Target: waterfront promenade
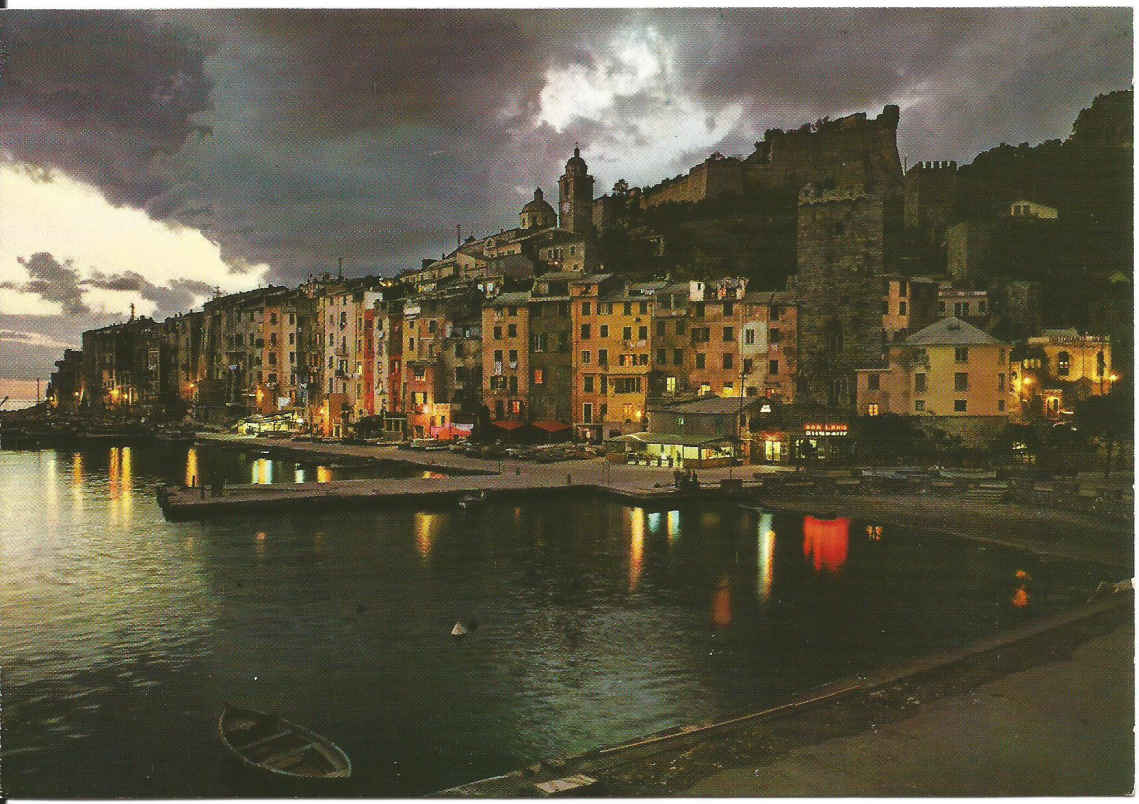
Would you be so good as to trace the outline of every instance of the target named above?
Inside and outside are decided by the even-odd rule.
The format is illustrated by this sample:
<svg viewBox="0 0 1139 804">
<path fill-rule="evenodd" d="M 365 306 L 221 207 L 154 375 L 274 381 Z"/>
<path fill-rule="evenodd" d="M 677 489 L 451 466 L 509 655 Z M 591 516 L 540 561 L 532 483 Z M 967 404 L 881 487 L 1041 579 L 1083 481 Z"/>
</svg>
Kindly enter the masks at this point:
<svg viewBox="0 0 1139 804">
<path fill-rule="evenodd" d="M 194 519 L 248 510 L 343 504 L 453 504 L 461 495 L 485 490 L 492 497 L 540 499 L 543 494 L 602 493 L 637 504 L 665 503 L 718 493 L 720 480 L 743 479 L 741 502 L 784 510 L 821 514 L 832 513 L 913 527 L 1004 545 L 1061 558 L 1095 562 L 1114 568 L 1116 580 L 1134 574 L 1134 523 L 1075 511 L 965 498 L 955 494 L 893 494 L 833 493 L 814 487 L 806 475 L 801 483 L 791 468 L 758 465 L 700 470 L 701 492 L 676 492 L 672 469 L 609 463 L 600 458 L 543 464 L 509 458 L 487 460 L 444 451 L 399 450 L 394 447 L 268 440 L 217 434 L 202 434 L 198 440 L 211 446 L 259 450 L 284 458 L 386 460 L 405 461 L 449 474 L 445 477 L 377 478 L 320 483 L 228 486 L 221 498 L 202 496 L 201 490 L 170 488 L 168 517 Z M 760 478 L 778 475 L 792 481 L 772 490 L 760 488 Z M 1100 475 L 1080 476 L 1080 484 L 1097 489 L 1106 484 Z M 1129 486 L 1131 477 L 1118 477 L 1105 482 L 1116 487 Z"/>
</svg>

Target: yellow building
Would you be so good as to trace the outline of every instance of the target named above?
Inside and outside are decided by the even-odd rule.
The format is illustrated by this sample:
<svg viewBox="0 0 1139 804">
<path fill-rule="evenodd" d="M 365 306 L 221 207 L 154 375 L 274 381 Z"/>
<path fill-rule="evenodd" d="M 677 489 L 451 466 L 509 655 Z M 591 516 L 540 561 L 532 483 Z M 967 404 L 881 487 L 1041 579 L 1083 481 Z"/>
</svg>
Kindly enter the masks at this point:
<svg viewBox="0 0 1139 804">
<path fill-rule="evenodd" d="M 971 440 L 983 431 L 996 429 L 1007 423 L 1014 394 L 1009 370 L 1010 347 L 960 319 L 951 317 L 942 319 L 912 335 L 903 342 L 889 347 L 887 368 L 862 369 L 857 372 L 857 406 L 860 415 L 900 414 L 932 418 L 943 429 Z"/>
<path fill-rule="evenodd" d="M 651 369 L 653 296 L 636 292 L 636 286 L 630 288 L 619 276 L 589 275 L 570 283 L 573 349 L 572 354 L 573 399 L 572 408 L 576 433 L 580 437 L 598 441 L 617 435 L 644 429 L 649 376 Z"/>
<path fill-rule="evenodd" d="M 1112 355 L 1109 337 L 1077 333 L 1076 329 L 1045 329 L 1041 335 L 1029 338 L 1011 366 L 1011 375 L 1020 404 L 1020 411 L 1025 418 L 1045 418 L 1054 421 L 1072 413 L 1077 402 L 1089 397 L 1109 394 L 1119 375 L 1112 371 Z"/>
</svg>

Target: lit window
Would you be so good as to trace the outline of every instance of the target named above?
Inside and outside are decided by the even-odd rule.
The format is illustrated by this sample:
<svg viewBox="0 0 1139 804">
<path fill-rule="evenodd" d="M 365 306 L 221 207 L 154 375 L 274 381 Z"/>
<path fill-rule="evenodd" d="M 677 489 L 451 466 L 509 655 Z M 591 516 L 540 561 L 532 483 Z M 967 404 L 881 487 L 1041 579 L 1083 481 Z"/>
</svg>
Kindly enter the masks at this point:
<svg viewBox="0 0 1139 804">
<path fill-rule="evenodd" d="M 879 416 L 879 405 L 876 403 L 871 403 L 867 405 L 867 416 Z"/>
<path fill-rule="evenodd" d="M 868 390 L 876 391 L 880 389 L 880 374 L 867 374 L 867 386 Z"/>
<path fill-rule="evenodd" d="M 915 411 L 920 412 L 925 410 L 925 400 L 915 400 Z"/>
<path fill-rule="evenodd" d="M 534 377 L 533 381 L 535 385 L 540 385 L 544 383 L 544 370 L 540 368 L 534 368 Z"/>
</svg>

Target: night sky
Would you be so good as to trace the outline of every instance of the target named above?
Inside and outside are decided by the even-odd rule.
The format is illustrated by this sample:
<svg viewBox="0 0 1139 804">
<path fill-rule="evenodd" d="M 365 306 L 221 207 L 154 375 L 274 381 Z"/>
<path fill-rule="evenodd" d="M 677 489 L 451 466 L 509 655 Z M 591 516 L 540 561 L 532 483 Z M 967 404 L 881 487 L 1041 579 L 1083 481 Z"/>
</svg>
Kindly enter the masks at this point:
<svg viewBox="0 0 1139 804">
<path fill-rule="evenodd" d="M 537 185 L 556 201 L 556 179 L 577 141 L 602 194 L 620 177 L 637 186 L 681 173 L 713 151 L 747 155 L 766 130 L 862 111 L 874 117 L 886 103 L 900 105 L 899 151 L 910 161 L 951 158 L 965 163 L 987 147 L 1067 137 L 1077 113 L 1099 93 L 1128 88 L 1132 81 L 1132 9 L 823 10 L 758 8 L 651 10 L 99 12 L 0 11 L 0 378 L 46 377 L 65 345 L 77 345 L 81 330 L 124 319 L 131 301 L 139 313 L 160 317 L 200 305 L 214 286 L 231 292 L 267 283 L 295 285 L 309 273 L 333 269 L 342 255 L 346 274 L 395 273 L 454 246 L 456 223 L 475 235 L 510 227 Z"/>
</svg>

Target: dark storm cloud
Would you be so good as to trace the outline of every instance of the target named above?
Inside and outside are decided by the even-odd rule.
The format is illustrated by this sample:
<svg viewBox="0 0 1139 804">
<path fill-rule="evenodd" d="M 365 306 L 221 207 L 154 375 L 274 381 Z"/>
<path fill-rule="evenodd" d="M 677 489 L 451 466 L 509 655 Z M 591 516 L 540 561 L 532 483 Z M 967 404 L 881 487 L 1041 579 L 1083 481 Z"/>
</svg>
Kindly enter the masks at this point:
<svg viewBox="0 0 1139 804">
<path fill-rule="evenodd" d="M 60 303 L 64 314 L 70 315 L 88 313 L 89 309 L 83 301 L 78 272 L 72 268 L 70 262 L 60 263 L 49 252 L 37 252 L 26 258 L 18 258 L 19 263 L 23 266 L 29 278 L 25 283 L 0 283 L 0 287 L 8 288 L 38 295 L 48 301 Z"/>
<path fill-rule="evenodd" d="M 0 146 L 21 162 L 64 170 L 100 187 L 112 201 L 142 207 L 154 218 L 199 229 L 218 243 L 234 271 L 268 261 L 276 282 L 293 283 L 344 258 L 350 272 L 394 272 L 454 244 L 454 224 L 481 233 L 511 225 L 536 184 L 556 198 L 556 178 L 576 140 L 581 142 L 603 193 L 620 176 L 647 184 L 682 171 L 714 150 L 746 154 L 767 127 L 794 127 L 817 118 L 864 110 L 874 116 L 886 102 L 904 106 L 898 144 L 912 158 L 969 158 L 996 143 L 1062 136 L 1095 94 L 1127 86 L 1131 80 L 1131 11 L 1127 9 L 761 9 L 730 9 L 342 11 L 183 11 L 142 13 L 10 12 L 0 19 L 0 36 L 8 50 L 8 73 L 0 87 Z M 672 100 L 641 89 L 620 94 L 599 120 L 573 119 L 562 131 L 538 120 L 548 70 L 605 68 L 617 33 L 651 29 L 672 47 L 668 86 L 687 96 L 707 128 L 730 103 L 745 109 L 739 123 L 716 143 L 676 146 L 660 175 L 636 177 L 623 167 L 614 142 L 631 151 L 667 149 L 671 133 L 635 125 L 667 109 Z"/>
<path fill-rule="evenodd" d="M 99 187 L 113 203 L 140 206 L 165 188 L 166 180 L 154 171 L 155 158 L 178 151 L 190 136 L 207 132 L 190 117 L 208 108 L 210 85 L 203 72 L 204 53 L 193 39 L 152 17 L 112 12 L 15 12 L 0 17 L 0 38 L 6 57 L 6 71 L 0 84 L 0 141 L 19 161 L 63 170 Z"/>
</svg>

